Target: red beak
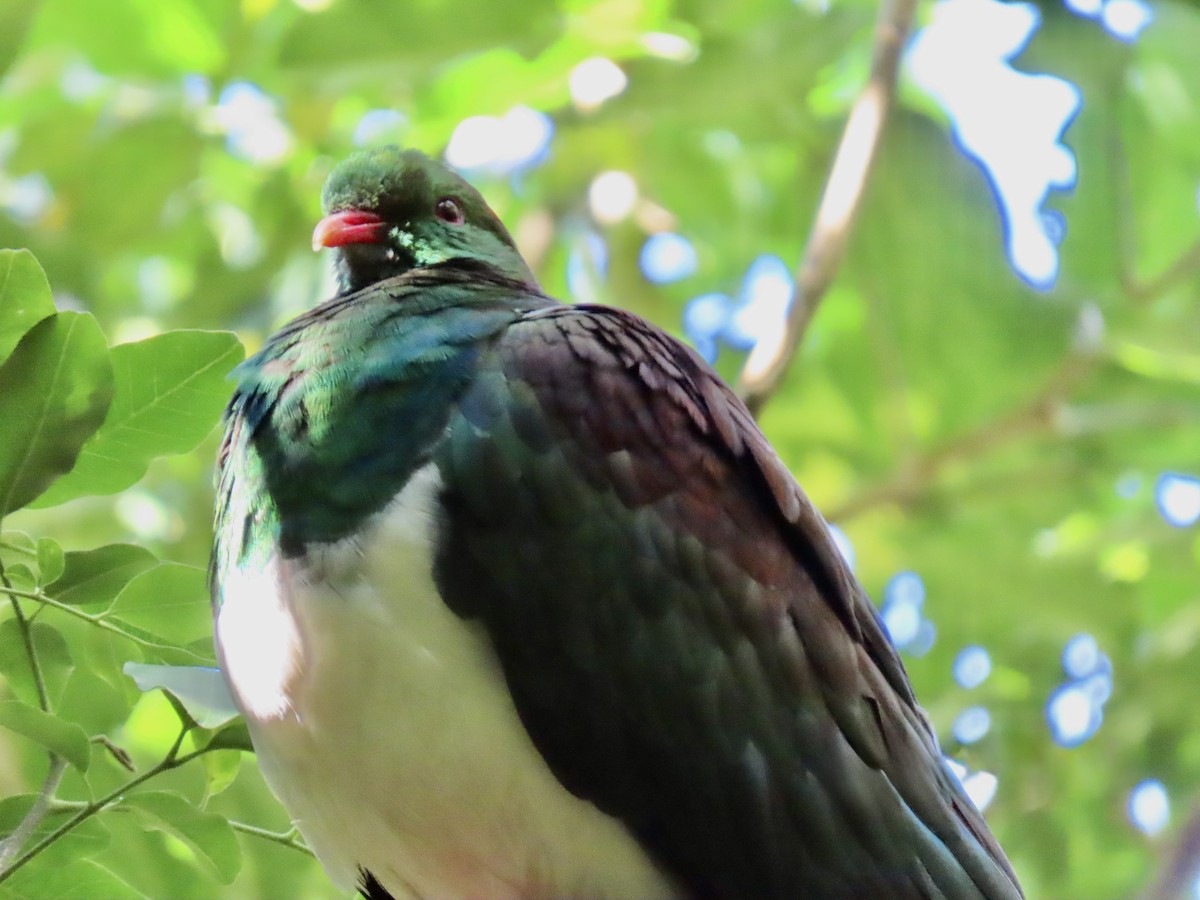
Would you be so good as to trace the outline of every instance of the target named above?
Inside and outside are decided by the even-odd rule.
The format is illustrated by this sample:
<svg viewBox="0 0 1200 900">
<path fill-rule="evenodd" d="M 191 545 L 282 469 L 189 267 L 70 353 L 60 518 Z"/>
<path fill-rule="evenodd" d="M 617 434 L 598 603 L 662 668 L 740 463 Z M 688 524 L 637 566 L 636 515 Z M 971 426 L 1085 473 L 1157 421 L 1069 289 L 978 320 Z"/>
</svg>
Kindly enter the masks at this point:
<svg viewBox="0 0 1200 900">
<path fill-rule="evenodd" d="M 351 244 L 383 243 L 386 229 L 383 220 L 372 212 L 350 209 L 328 215 L 319 222 L 313 232 L 312 243 L 314 251 L 326 247 L 336 247 Z"/>
</svg>

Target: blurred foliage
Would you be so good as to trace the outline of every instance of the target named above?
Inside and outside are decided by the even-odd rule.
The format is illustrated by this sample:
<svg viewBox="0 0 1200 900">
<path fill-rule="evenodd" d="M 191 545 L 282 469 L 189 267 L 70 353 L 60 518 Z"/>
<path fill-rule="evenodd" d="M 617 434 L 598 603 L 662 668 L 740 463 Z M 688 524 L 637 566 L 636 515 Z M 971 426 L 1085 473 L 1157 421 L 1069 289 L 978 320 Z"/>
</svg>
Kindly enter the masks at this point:
<svg viewBox="0 0 1200 900">
<path fill-rule="evenodd" d="M 231 369 L 246 346 L 329 291 L 325 262 L 307 250 L 324 174 L 358 142 L 397 141 L 441 153 L 461 120 L 526 106 L 550 115 L 555 130 L 546 160 L 517 172 L 477 177 L 552 292 L 565 296 L 569 254 L 591 230 L 604 234 L 610 262 L 593 291 L 678 333 L 685 301 L 708 291 L 734 292 L 749 261 L 767 251 L 796 261 L 846 111 L 866 73 L 876 3 L 865 0 L 560 0 L 556 2 L 303 0 L 5 0 L 0 22 L 0 246 L 33 250 L 0 258 L 0 511 L 8 510 L 0 550 L 11 595 L 0 616 L 0 835 L 17 827 L 49 775 L 59 798 L 26 847 L 91 806 L 94 813 L 0 886 L 0 898 L 332 897 L 320 867 L 292 844 L 287 818 L 241 751 L 245 732 L 199 728 L 161 692 L 142 694 L 122 672 L 123 663 L 212 661 L 205 589 L 215 425 Z M 1183 0 L 1153 2 L 1154 23 L 1131 45 L 1045 0 L 1042 27 L 1018 64 L 1074 80 L 1085 104 L 1065 136 L 1078 161 L 1079 186 L 1053 202 L 1068 223 L 1056 288 L 1036 293 L 1014 275 L 1004 256 L 1004 226 L 983 172 L 956 148 L 938 108 L 905 81 L 843 269 L 762 424 L 809 494 L 855 544 L 858 574 L 875 597 L 895 571 L 919 572 L 938 639 L 909 670 L 951 754 L 1000 778 L 988 817 L 1033 898 L 1128 897 L 1156 878 L 1200 799 L 1200 577 L 1200 529 L 1170 527 L 1155 508 L 1154 481 L 1162 471 L 1200 472 L 1200 114 L 1200 10 Z M 1073 750 L 1055 745 L 1046 726 L 1045 700 L 1062 681 L 1063 643 L 1080 631 L 1092 634 L 1113 663 L 1113 691 L 1097 734 Z M 695 275 L 663 287 L 640 275 L 636 255 L 649 230 L 671 227 L 699 251 Z M 588 218 L 587 188 L 599 171 L 628 171 L 641 191 L 634 215 L 602 229 Z M 626 91 L 591 110 L 573 102 L 568 78 L 582 60 L 612 58 L 629 77 Z M 1171 824 L 1151 839 L 1131 827 L 1124 811 L 1130 788 L 1148 776 L 1162 780 L 1175 804 Z M 966 644 L 986 646 L 993 675 L 970 692 L 951 681 L 951 663 Z M 976 703 L 990 707 L 993 727 L 981 742 L 962 748 L 948 734 L 957 712 Z M 239 139 L 247 119 L 275 121 L 265 151 Z M 260 99 L 240 120 L 227 101 L 240 84 Z M 399 112 L 369 132 L 362 125 L 370 110 Z M 726 351 L 717 365 L 732 378 L 741 359 Z"/>
</svg>

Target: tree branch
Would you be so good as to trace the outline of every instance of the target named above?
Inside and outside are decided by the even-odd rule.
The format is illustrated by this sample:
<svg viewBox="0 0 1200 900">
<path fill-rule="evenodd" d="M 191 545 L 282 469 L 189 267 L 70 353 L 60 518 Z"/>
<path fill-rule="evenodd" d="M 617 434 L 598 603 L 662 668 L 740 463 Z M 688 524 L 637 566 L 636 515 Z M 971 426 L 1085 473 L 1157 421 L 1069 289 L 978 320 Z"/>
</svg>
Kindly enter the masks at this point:
<svg viewBox="0 0 1200 900">
<path fill-rule="evenodd" d="M 1197 240 L 1159 274 L 1147 280 L 1138 279 L 1131 271 L 1123 269 L 1121 273 L 1121 283 L 1127 295 L 1137 303 L 1144 304 L 1151 302 L 1166 293 L 1177 285 L 1200 273 L 1200 240 Z"/>
<path fill-rule="evenodd" d="M 12 832 L 0 842 L 0 872 L 18 854 L 22 846 L 36 830 L 47 814 L 55 794 L 66 770 L 67 761 L 51 751 L 48 755 L 49 768 L 36 800 Z M 49 698 L 33 638 L 32 630 L 0 559 L 0 585 L 9 593 L 9 598 L 27 656 L 40 707 L 43 712 L 50 712 Z"/>
<path fill-rule="evenodd" d="M 851 497 L 841 505 L 830 509 L 827 514 L 828 521 L 841 523 L 885 503 L 908 503 L 921 496 L 951 463 L 978 457 L 1000 445 L 1044 429 L 1064 424 L 1063 403 L 1094 367 L 1094 357 L 1089 353 L 1076 350 L 1071 352 L 1040 391 L 1026 403 L 998 419 L 990 421 L 904 464 L 890 477 Z"/>
<path fill-rule="evenodd" d="M 1200 875 L 1200 805 L 1195 805 L 1187 822 L 1180 831 L 1158 877 L 1139 896 L 1139 900 L 1179 900 L 1184 897 L 1191 897 L 1193 886 Z"/>
<path fill-rule="evenodd" d="M 15 858 L 27 840 L 31 837 L 48 813 L 52 811 L 54 796 L 65 773 L 67 766 L 66 760 L 55 754 L 50 754 L 50 768 L 36 800 L 14 830 L 0 842 L 0 872 L 4 872 L 11 860 Z"/>
<path fill-rule="evenodd" d="M 798 270 L 784 330 L 776 336 L 761 338 L 750 353 L 739 379 L 739 393 L 756 416 L 778 387 L 822 299 L 833 280 L 847 244 L 893 99 L 900 57 L 917 7 L 917 0 L 882 0 L 876 27 L 870 77 L 851 109 L 833 162 Z"/>
</svg>

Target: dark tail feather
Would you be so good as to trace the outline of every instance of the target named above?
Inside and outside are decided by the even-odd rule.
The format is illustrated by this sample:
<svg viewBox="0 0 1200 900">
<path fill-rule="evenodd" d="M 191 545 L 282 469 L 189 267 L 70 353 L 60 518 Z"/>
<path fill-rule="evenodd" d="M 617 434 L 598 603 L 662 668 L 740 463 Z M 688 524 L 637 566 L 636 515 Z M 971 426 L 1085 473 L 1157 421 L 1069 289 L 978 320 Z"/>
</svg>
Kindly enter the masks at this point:
<svg viewBox="0 0 1200 900">
<path fill-rule="evenodd" d="M 366 900 L 396 900 L 379 882 L 372 873 L 360 867 L 359 872 L 359 891 Z"/>
</svg>

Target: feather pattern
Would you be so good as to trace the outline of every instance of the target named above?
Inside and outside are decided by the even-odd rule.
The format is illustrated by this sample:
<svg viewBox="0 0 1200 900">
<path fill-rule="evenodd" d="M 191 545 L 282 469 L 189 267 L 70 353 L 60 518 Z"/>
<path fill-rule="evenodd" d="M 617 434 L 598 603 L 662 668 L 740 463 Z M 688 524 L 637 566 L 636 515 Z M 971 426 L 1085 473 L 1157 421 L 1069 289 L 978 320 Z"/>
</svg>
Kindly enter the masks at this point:
<svg viewBox="0 0 1200 900">
<path fill-rule="evenodd" d="M 506 330 L 451 418 L 445 443 L 435 456 L 447 486 L 439 572 L 442 594 L 461 616 L 481 618 L 495 642 L 516 704 L 536 744 L 567 787 L 625 821 L 699 897 L 1019 897 L 1016 881 L 1001 850 L 945 765 L 936 741 L 874 610 L 832 543 L 824 524 L 741 404 L 692 351 L 628 312 L 576 305 L 530 311 Z"/>
</svg>

